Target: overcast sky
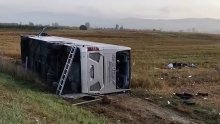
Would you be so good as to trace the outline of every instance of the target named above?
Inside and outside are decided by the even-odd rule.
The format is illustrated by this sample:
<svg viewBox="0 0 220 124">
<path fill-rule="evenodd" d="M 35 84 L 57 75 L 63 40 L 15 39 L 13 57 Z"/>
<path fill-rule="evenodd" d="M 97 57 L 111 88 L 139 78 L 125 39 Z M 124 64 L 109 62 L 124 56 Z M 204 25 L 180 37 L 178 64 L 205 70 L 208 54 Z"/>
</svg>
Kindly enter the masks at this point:
<svg viewBox="0 0 220 124">
<path fill-rule="evenodd" d="M 162 19 L 197 18 L 216 18 L 220 19 L 220 0 L 0 0 L 0 22 L 5 21 L 24 21 L 19 15 L 29 13 L 28 17 L 37 13 L 42 13 L 65 14 L 75 14 L 80 15 L 86 17 L 94 17 L 114 19 L 117 18 L 134 18 L 157 19 Z M 17 17 L 20 20 L 16 20 Z"/>
</svg>

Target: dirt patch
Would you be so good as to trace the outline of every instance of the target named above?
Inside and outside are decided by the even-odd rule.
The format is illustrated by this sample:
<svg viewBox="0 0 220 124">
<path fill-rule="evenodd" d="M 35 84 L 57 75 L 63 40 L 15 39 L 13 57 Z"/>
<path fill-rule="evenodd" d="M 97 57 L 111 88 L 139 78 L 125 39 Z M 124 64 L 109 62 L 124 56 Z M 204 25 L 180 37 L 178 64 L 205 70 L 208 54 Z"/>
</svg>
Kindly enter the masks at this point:
<svg viewBox="0 0 220 124">
<path fill-rule="evenodd" d="M 82 106 L 86 109 L 90 109 L 89 110 L 100 115 L 104 115 L 115 123 L 130 123 L 141 124 L 145 123 L 152 124 L 169 123 L 167 124 L 174 123 L 186 123 L 184 124 L 193 123 L 203 123 L 184 116 L 176 112 L 171 110 L 165 109 L 145 100 L 138 98 L 132 97 L 127 94 L 123 94 L 121 95 L 112 95 L 108 97 L 111 99 L 111 104 L 103 104 L 100 102 L 89 104 Z"/>
</svg>

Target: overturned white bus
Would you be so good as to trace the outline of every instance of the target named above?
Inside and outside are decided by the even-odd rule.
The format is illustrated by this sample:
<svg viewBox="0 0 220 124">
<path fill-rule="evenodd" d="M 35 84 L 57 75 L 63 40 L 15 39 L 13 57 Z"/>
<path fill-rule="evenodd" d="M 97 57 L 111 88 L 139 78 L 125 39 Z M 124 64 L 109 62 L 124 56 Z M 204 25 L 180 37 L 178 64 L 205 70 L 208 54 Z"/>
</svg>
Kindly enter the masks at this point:
<svg viewBox="0 0 220 124">
<path fill-rule="evenodd" d="M 51 86 L 56 87 L 57 94 L 61 95 L 66 94 L 106 94 L 120 92 L 129 90 L 131 81 L 130 54 L 131 48 L 122 46 L 113 45 L 80 40 L 59 37 L 51 36 L 34 36 L 29 35 L 27 36 L 21 36 L 21 50 L 22 64 L 26 65 L 28 69 L 29 69 L 37 73 Z"/>
</svg>

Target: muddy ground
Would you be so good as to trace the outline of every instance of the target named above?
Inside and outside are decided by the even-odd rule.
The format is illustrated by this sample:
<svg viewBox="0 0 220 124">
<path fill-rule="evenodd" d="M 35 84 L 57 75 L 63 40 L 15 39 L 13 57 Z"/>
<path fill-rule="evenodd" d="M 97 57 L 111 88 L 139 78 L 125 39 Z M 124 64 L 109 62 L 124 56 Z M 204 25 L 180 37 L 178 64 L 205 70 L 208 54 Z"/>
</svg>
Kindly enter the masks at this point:
<svg viewBox="0 0 220 124">
<path fill-rule="evenodd" d="M 108 103 L 101 101 L 80 105 L 85 109 L 89 110 L 92 112 L 101 116 L 105 116 L 106 117 L 113 123 L 121 123 L 146 124 L 165 124 L 174 124 L 178 123 L 185 124 L 194 123 L 198 123 L 200 124 L 205 122 L 199 120 L 193 119 L 190 117 L 186 115 L 176 111 L 169 109 L 161 107 L 157 105 L 148 99 L 146 99 L 135 97 L 130 94 L 121 94 L 117 95 L 109 95 L 108 98 L 112 102 Z M 166 104 L 168 103 L 163 103 Z"/>
</svg>

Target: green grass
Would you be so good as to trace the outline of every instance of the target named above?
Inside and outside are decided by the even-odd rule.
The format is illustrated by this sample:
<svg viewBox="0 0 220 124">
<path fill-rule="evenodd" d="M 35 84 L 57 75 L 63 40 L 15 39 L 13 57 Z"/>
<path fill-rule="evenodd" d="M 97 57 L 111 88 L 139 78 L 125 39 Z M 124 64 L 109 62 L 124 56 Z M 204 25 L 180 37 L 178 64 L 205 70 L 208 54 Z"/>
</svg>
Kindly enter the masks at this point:
<svg viewBox="0 0 220 124">
<path fill-rule="evenodd" d="M 0 124 L 12 124 L 35 123 L 41 123 L 45 124 L 47 123 L 70 124 L 76 123 L 83 124 L 90 124 L 107 123 L 105 118 L 97 117 L 91 113 L 80 108 L 74 106 L 58 97 L 47 92 L 42 92 L 38 87 L 34 85 L 32 87 L 31 82 L 25 83 L 27 82 L 19 81 L 14 80 L 11 76 L 1 73 L 0 74 Z"/>
</svg>

